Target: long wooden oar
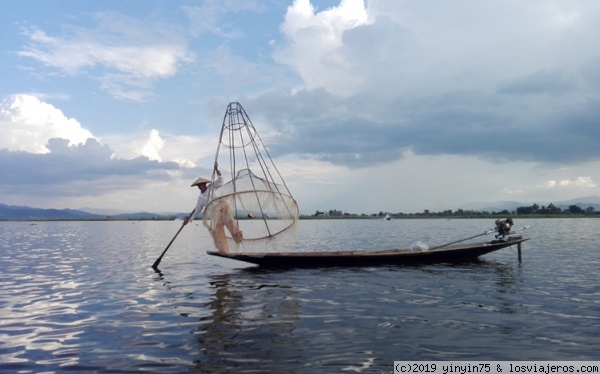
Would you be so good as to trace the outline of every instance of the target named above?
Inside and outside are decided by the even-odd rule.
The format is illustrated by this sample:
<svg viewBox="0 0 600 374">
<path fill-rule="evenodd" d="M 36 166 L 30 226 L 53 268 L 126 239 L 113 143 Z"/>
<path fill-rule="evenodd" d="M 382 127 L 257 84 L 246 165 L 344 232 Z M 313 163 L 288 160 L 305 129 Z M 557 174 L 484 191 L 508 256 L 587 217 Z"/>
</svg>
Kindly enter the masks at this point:
<svg viewBox="0 0 600 374">
<path fill-rule="evenodd" d="M 152 266 L 152 268 L 156 271 L 159 269 L 157 268 L 161 261 L 163 257 L 181 231 L 185 225 L 185 219 L 181 226 L 162 253 L 156 260 Z M 193 210 L 188 217 L 188 221 L 190 219 L 192 214 L 193 214 Z"/>
<path fill-rule="evenodd" d="M 496 228 L 489 230 L 484 232 L 484 233 L 473 236 L 455 241 L 445 244 L 433 247 L 428 250 L 431 250 L 441 248 L 447 246 L 458 243 L 475 238 L 477 237 L 486 235 L 494 232 L 498 232 Z M 529 228 L 532 226 L 526 226 L 521 228 L 510 231 L 508 234 L 512 234 L 518 231 L 524 230 Z"/>
<path fill-rule="evenodd" d="M 484 233 L 473 236 L 463 239 L 455 241 L 445 244 L 433 247 L 428 250 L 432 250 L 444 247 L 450 245 L 458 243 L 475 238 L 481 236 L 489 234 L 496 231 L 496 229 L 492 229 L 485 232 Z"/>
</svg>

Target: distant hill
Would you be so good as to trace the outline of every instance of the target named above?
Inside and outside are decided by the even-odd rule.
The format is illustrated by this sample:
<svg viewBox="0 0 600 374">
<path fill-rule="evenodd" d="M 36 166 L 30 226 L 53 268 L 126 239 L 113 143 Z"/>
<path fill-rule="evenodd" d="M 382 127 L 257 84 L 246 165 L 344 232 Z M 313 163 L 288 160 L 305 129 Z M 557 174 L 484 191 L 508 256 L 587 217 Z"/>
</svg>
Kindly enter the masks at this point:
<svg viewBox="0 0 600 374">
<path fill-rule="evenodd" d="M 145 219 L 161 219 L 159 220 L 173 219 L 180 214 L 164 215 L 144 212 L 134 213 L 126 213 L 111 215 L 90 213 L 82 210 L 66 209 L 47 209 L 35 208 L 24 206 L 11 206 L 0 203 L 0 220 L 94 220 L 109 219 L 122 220 Z"/>
<path fill-rule="evenodd" d="M 593 207 L 595 212 L 600 212 L 600 197 L 594 196 L 593 197 L 581 198 L 554 203 L 555 206 L 563 210 L 568 210 L 570 206 L 575 205 L 585 210 L 589 207 Z M 549 204 L 545 204 L 546 206 Z"/>
<path fill-rule="evenodd" d="M 51 220 L 52 219 L 96 219 L 101 218 L 101 216 L 81 211 L 69 209 L 57 210 L 59 209 L 45 209 L 33 208 L 25 206 L 11 206 L 4 204 L 0 204 L 0 219 L 7 220 L 45 219 Z"/>
</svg>

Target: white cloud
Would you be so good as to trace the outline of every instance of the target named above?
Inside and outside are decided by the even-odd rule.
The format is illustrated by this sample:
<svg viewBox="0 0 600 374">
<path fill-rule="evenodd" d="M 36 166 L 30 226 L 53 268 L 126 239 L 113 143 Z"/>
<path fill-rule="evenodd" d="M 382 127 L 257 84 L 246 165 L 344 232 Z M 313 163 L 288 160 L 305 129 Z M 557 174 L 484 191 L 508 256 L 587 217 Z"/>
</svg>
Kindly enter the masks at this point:
<svg viewBox="0 0 600 374">
<path fill-rule="evenodd" d="M 139 189 L 140 184 L 169 185 L 191 180 L 196 172 L 182 167 L 180 163 L 163 161 L 161 155 L 165 144 L 157 130 L 152 130 L 147 134 L 142 146 L 127 159 L 117 157 L 109 146 L 101 143 L 75 119 L 66 117 L 61 110 L 31 95 L 20 94 L 5 98 L 0 104 L 0 130 L 3 135 L 0 139 L 0 173 L 3 177 L 0 186 L 0 192 L 4 197 L 26 205 L 36 201 L 55 198 L 65 199 L 73 197 L 84 198 L 122 194 L 126 196 Z M 34 196 L 26 197 L 23 191 L 39 191 L 40 186 L 44 186 L 44 193 L 40 199 Z"/>
<path fill-rule="evenodd" d="M 460 3 L 434 4 L 424 1 L 406 3 L 393 0 L 369 1 L 367 8 L 363 0 L 342 0 L 339 6 L 318 12 L 309 0 L 295 0 L 288 9 L 281 31 L 285 37 L 284 44 L 275 45 L 274 60 L 290 67 L 301 76 L 309 89 L 321 87 L 336 95 L 347 96 L 367 90 L 388 95 L 403 92 L 410 95 L 427 95 L 465 90 L 483 90 L 488 93 L 505 80 L 520 76 L 526 77 L 540 71 L 559 71 L 564 68 L 577 69 L 584 62 L 595 55 L 592 38 L 598 31 L 598 4 L 590 1 L 573 2 L 545 1 L 526 2 L 468 1 Z M 574 57 L 565 60 L 566 55 Z"/>
<path fill-rule="evenodd" d="M 91 75 L 95 74 L 93 68 L 98 67 L 107 69 L 98 77 L 102 82 L 101 87 L 119 98 L 140 101 L 147 99 L 152 84 L 155 80 L 173 76 L 177 72 L 179 64 L 193 61 L 193 54 L 188 51 L 184 40 L 178 36 L 178 31 L 165 25 L 142 21 L 114 13 L 97 13 L 92 17 L 97 27 L 87 29 L 76 27 L 67 28 L 70 32 L 66 36 L 54 37 L 36 27 L 23 28 L 23 33 L 30 41 L 18 54 L 39 61 L 48 67 L 58 69 L 70 75 L 78 74 L 84 69 Z"/>
<path fill-rule="evenodd" d="M 323 87 L 335 95 L 345 96 L 354 92 L 364 81 L 356 66 L 343 53 L 343 38 L 345 32 L 369 23 L 369 18 L 363 0 L 342 0 L 339 6 L 317 12 L 309 0 L 295 0 L 292 5 L 288 7 L 284 22 L 281 26 L 281 30 L 285 37 L 287 44 L 283 46 L 277 46 L 273 57 L 280 63 L 287 64 L 301 75 L 309 89 Z"/>
<path fill-rule="evenodd" d="M 141 156 L 145 156 L 153 160 L 168 162 L 166 161 L 172 161 L 187 169 L 195 168 L 199 165 L 210 165 L 214 160 L 215 139 L 212 137 L 177 135 L 161 132 L 153 129 L 148 132 L 141 133 L 119 134 L 109 134 L 102 137 L 104 141 L 110 144 L 116 158 L 131 159 Z"/>
<path fill-rule="evenodd" d="M 140 153 L 144 156 L 148 157 L 151 160 L 161 161 L 160 151 L 165 147 L 165 143 L 160 136 L 158 130 L 152 129 L 148 135 L 148 139 L 145 145 L 141 148 Z"/>
<path fill-rule="evenodd" d="M 590 176 L 580 176 L 575 179 L 550 180 L 549 180 L 537 186 L 546 189 L 559 188 L 573 187 L 582 188 L 593 188 L 597 187 Z"/>
<path fill-rule="evenodd" d="M 552 188 L 556 187 L 557 183 L 555 180 L 550 180 L 538 185 L 538 187 L 543 188 Z"/>
<path fill-rule="evenodd" d="M 259 13 L 265 10 L 264 2 L 252 0 L 220 0 L 218 1 L 204 1 L 201 5 L 195 6 L 184 6 L 183 9 L 186 13 L 190 21 L 190 32 L 194 37 L 198 37 L 205 33 L 210 33 L 227 37 L 232 38 L 239 36 L 243 31 L 236 29 L 234 25 L 222 20 L 223 16 L 229 13 L 237 13 L 250 11 Z"/>
<path fill-rule="evenodd" d="M 504 188 L 500 190 L 501 192 L 506 194 L 510 196 L 511 195 L 520 195 L 524 193 L 525 192 L 521 189 L 514 190 L 509 188 Z"/>
<path fill-rule="evenodd" d="M 11 151 L 22 151 L 30 153 L 41 154 L 56 152 L 62 148 L 53 148 L 49 146 L 53 139 L 62 139 L 67 141 L 67 146 L 74 149 L 79 145 L 85 145 L 88 139 L 95 139 L 99 144 L 99 138 L 85 128 L 74 118 L 67 117 L 62 111 L 51 104 L 43 101 L 35 96 L 22 94 L 5 97 L 0 104 L 0 130 L 3 135 L 0 139 L 0 149 Z M 133 159 L 143 156 L 153 161 L 173 161 L 185 168 L 194 168 L 197 164 L 192 160 L 206 160 L 210 165 L 210 159 L 213 155 L 214 139 L 208 138 L 167 134 L 162 136 L 156 128 L 141 134 L 124 134 L 103 136 L 103 142 L 110 145 L 113 159 Z"/>
<path fill-rule="evenodd" d="M 31 43 L 22 51 L 17 53 L 22 56 L 33 58 L 48 66 L 61 69 L 70 74 L 76 74 L 82 69 L 99 65 L 138 77 L 159 78 L 172 76 L 176 72 L 178 61 L 185 60 L 187 56 L 182 46 L 166 44 L 129 45 L 125 40 L 119 46 L 118 42 L 110 40 L 94 40 L 100 36 L 94 35 L 79 35 L 72 39 L 48 37 L 42 30 L 31 28 L 24 33 L 29 38 Z"/>
<path fill-rule="evenodd" d="M 83 144 L 89 138 L 96 139 L 89 130 L 83 128 L 76 119 L 66 117 L 61 110 L 48 103 L 41 101 L 36 96 L 21 94 L 5 97 L 0 106 L 0 128 L 3 134 L 0 138 L 0 149 L 5 149 L 13 151 L 24 151 L 34 153 L 48 153 L 47 143 L 49 139 L 56 138 L 68 139 L 70 145 Z"/>
</svg>

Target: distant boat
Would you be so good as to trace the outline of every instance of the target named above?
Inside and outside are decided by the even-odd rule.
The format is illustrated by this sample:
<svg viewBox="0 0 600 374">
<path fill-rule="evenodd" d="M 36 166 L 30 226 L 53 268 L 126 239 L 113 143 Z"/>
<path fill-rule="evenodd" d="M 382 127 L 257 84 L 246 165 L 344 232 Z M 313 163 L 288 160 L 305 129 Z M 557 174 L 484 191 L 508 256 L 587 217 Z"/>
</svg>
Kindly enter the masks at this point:
<svg viewBox="0 0 600 374">
<path fill-rule="evenodd" d="M 211 255 L 256 264 L 263 267 L 282 268 L 360 266 L 394 265 L 399 264 L 449 262 L 463 261 L 476 258 L 482 255 L 504 248 L 515 245 L 519 245 L 530 238 L 519 236 L 511 236 L 506 238 L 483 242 L 460 244 L 444 245 L 425 250 L 399 249 L 373 250 L 339 251 L 284 252 L 274 253 L 234 253 L 226 254 L 215 251 L 207 251 Z"/>
<path fill-rule="evenodd" d="M 389 220 L 387 221 L 391 220 L 391 218 L 389 214 L 386 214 L 385 219 L 385 220 Z"/>
</svg>

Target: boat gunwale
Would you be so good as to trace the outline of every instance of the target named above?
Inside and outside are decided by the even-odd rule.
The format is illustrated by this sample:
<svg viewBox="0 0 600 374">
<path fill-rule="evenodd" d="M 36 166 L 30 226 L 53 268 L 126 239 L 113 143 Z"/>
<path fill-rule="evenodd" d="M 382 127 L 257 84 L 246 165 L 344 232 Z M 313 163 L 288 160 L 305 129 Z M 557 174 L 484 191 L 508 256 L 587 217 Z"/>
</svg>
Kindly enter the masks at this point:
<svg viewBox="0 0 600 374">
<path fill-rule="evenodd" d="M 519 244 L 530 239 L 529 237 L 517 236 L 512 236 L 502 240 L 496 240 L 485 242 L 477 242 L 462 244 L 454 244 L 421 251 L 414 251 L 409 248 L 374 250 L 327 251 L 287 252 L 257 252 L 224 254 L 217 251 L 207 251 L 207 254 L 235 260 L 248 261 L 268 258 L 275 259 L 314 259 L 319 258 L 323 259 L 348 258 L 374 258 L 383 257 L 397 258 L 404 257 L 408 258 L 415 257 L 425 257 L 448 253 L 480 249 L 487 248 L 486 253 L 511 246 L 515 244 Z"/>
</svg>

